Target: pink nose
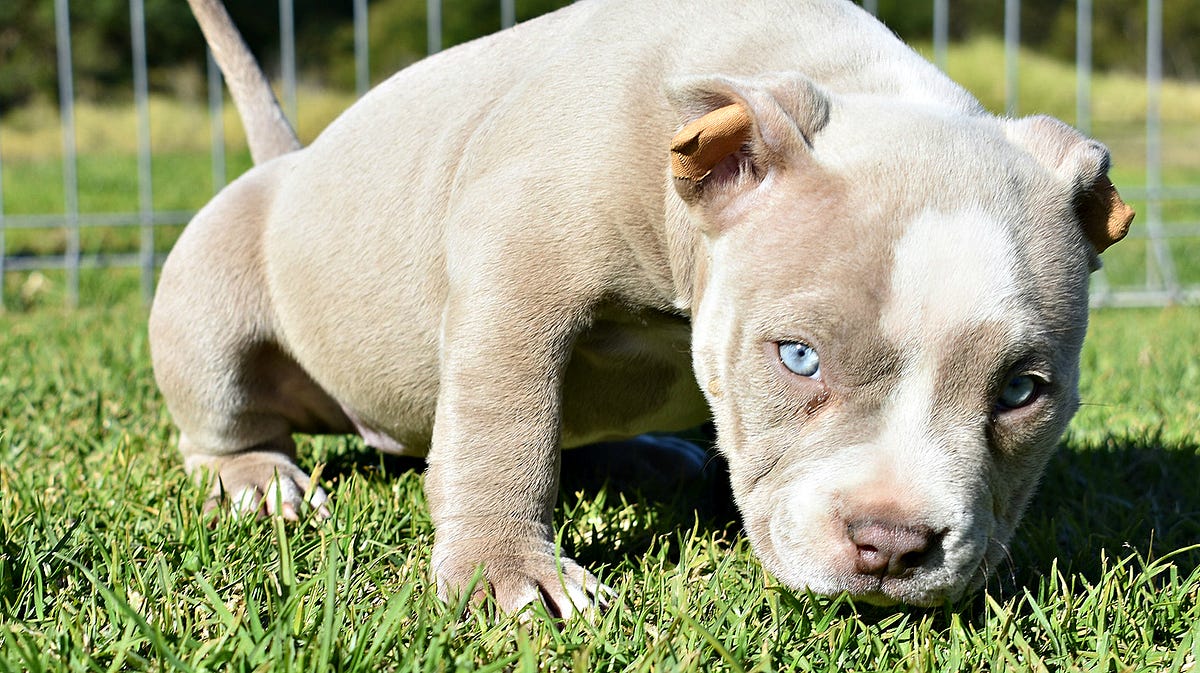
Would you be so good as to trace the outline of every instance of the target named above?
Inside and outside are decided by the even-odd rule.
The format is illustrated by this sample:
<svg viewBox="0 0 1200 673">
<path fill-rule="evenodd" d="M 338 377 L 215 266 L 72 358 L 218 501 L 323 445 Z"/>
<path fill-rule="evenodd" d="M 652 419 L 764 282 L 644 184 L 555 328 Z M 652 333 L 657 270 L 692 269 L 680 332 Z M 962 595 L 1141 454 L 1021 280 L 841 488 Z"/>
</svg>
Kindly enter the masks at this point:
<svg viewBox="0 0 1200 673">
<path fill-rule="evenodd" d="M 872 520 L 863 520 L 847 524 L 847 535 L 856 548 L 855 569 L 860 574 L 881 577 L 907 577 L 925 562 L 931 549 L 940 536 L 927 526 L 904 526 Z"/>
</svg>

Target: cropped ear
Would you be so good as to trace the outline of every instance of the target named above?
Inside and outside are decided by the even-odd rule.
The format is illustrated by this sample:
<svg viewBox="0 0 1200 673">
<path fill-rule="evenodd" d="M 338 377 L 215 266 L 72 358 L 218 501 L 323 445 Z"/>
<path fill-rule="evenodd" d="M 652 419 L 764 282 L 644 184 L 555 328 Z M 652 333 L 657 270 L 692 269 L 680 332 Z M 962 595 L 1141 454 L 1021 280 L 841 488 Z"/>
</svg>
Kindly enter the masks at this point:
<svg viewBox="0 0 1200 673">
<path fill-rule="evenodd" d="M 669 83 L 666 94 L 680 116 L 681 126 L 671 143 L 671 170 L 677 192 L 688 205 L 717 205 L 757 187 L 770 172 L 792 164 L 810 154 L 812 138 L 827 124 L 830 112 L 830 97 L 815 84 L 801 75 L 788 73 L 744 80 L 715 76 L 680 78 Z"/>
<path fill-rule="evenodd" d="M 742 103 L 730 103 L 687 123 L 674 137 L 671 144 L 671 170 L 674 177 L 698 183 L 709 177 L 715 167 L 727 157 L 739 151 L 750 141 L 753 125 L 748 109 Z"/>
<path fill-rule="evenodd" d="M 1023 146 L 1046 167 L 1069 182 L 1072 189 L 1073 206 L 1085 236 L 1097 255 L 1124 238 L 1136 213 L 1121 198 L 1107 175 L 1111 162 L 1109 150 L 1102 144 L 1086 137 L 1063 122 L 1047 116 L 1035 116 L 1010 122 L 1007 129 L 1009 137 Z"/>
</svg>

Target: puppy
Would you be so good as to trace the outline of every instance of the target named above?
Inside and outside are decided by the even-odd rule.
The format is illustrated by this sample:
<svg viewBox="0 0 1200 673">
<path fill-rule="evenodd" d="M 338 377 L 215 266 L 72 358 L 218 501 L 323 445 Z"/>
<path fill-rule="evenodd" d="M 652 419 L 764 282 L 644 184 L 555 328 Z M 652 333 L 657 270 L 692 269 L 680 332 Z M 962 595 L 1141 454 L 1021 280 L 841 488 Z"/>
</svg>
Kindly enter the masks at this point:
<svg viewBox="0 0 1200 673">
<path fill-rule="evenodd" d="M 294 462 L 293 433 L 356 433 L 382 451 L 428 458 L 425 488 L 436 530 L 431 570 L 443 598 L 465 589 L 481 565 L 487 591 L 510 612 L 538 599 L 562 616 L 603 602 L 606 590 L 587 570 L 555 553 L 552 523 L 560 449 L 715 422 L 745 530 L 764 566 L 786 585 L 879 603 L 940 604 L 978 586 L 998 561 L 1057 441 L 1076 408 L 1079 354 L 1086 327 L 1088 277 L 1101 251 L 1124 236 L 1133 215 L 1108 180 L 1109 152 L 1050 117 L 998 119 L 854 4 L 837 0 L 590 0 L 422 60 L 377 86 L 302 150 L 217 0 L 190 0 L 226 70 L 259 164 L 222 191 L 192 221 L 167 259 L 149 323 L 155 374 L 178 429 L 187 470 L 216 477 L 212 492 L 240 509 L 297 517 L 305 502 L 327 515 L 326 496 Z"/>
</svg>

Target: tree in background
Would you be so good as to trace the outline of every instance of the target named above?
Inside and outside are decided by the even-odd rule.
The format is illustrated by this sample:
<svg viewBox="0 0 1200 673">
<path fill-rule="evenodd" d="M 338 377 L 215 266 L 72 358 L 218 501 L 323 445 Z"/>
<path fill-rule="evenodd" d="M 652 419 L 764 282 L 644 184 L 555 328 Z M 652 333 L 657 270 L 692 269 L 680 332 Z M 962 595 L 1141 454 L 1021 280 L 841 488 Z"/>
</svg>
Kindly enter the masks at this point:
<svg viewBox="0 0 1200 673">
<path fill-rule="evenodd" d="M 1138 73 L 1144 72 L 1146 61 L 1146 2 L 1142 0 L 1092 0 L 1093 65 L 1098 70 L 1123 70 Z M 1025 0 L 1021 5 L 1021 45 L 1069 62 L 1075 58 L 1077 0 Z M 1196 79 L 1200 74 L 1200 44 L 1195 37 L 1200 34 L 1200 0 L 1163 0 L 1163 48 L 1164 70 L 1167 75 L 1187 79 Z M 949 5 L 949 30 L 951 39 L 960 41 L 982 36 L 1003 35 L 1005 3 L 1001 0 L 950 0 Z M 930 40 L 932 36 L 933 0 L 879 0 L 879 17 L 906 39 Z"/>
<path fill-rule="evenodd" d="M 39 0 L 6 0 L 0 4 L 0 112 L 26 100 L 39 90 L 52 90 L 55 74 L 55 60 L 53 7 L 52 3 Z"/>
<path fill-rule="evenodd" d="M 369 5 L 369 59 L 372 82 L 377 82 L 429 53 L 426 21 L 426 2 L 422 0 L 376 0 Z M 496 31 L 502 27 L 499 0 L 442 0 L 442 47 L 447 48 Z M 349 89 L 354 87 L 354 62 L 345 56 L 353 53 L 353 27 L 347 23 L 328 35 L 321 53 L 310 52 L 301 62 L 301 67 L 308 73 L 317 75 L 329 84 Z M 517 20 L 524 21 L 570 4 L 572 0 L 515 0 Z"/>
<path fill-rule="evenodd" d="M 1 0 L 0 5 L 0 112 L 37 96 L 54 97 L 57 85 L 54 0 Z M 94 98 L 122 95 L 121 88 L 127 88 L 132 76 L 130 45 L 130 13 L 128 0 L 77 0 L 71 4 L 72 60 L 75 72 L 74 86 L 80 96 Z M 202 53 L 203 45 L 186 3 L 180 0 L 145 0 L 146 35 L 151 67 L 176 65 L 189 54 Z"/>
</svg>

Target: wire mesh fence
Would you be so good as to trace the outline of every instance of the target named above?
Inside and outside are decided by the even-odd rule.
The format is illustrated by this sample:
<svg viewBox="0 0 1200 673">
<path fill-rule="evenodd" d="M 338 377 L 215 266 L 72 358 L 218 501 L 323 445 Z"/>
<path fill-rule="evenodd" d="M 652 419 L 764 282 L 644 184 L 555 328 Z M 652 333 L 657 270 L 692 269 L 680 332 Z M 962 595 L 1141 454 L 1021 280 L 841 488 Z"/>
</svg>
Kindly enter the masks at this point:
<svg viewBox="0 0 1200 673">
<path fill-rule="evenodd" d="M 59 184 L 39 183 L 38 189 L 62 191 L 62 210 L 42 212 L 7 212 L 5 204 L 6 163 L 2 131 L 0 144 L 0 297 L 10 302 L 14 287 L 48 272 L 61 279 L 63 300 L 69 307 L 80 304 L 81 273 L 96 270 L 136 272 L 141 292 L 148 302 L 153 293 L 155 277 L 173 237 L 192 215 L 192 209 L 161 207 L 155 197 L 156 166 L 164 160 L 152 145 L 150 91 L 148 79 L 144 0 L 129 0 L 130 42 L 136 127 L 136 208 L 118 212 L 81 207 L 75 83 L 68 0 L 54 0 L 58 82 L 58 123 L 61 128 L 61 169 L 55 177 Z M 1123 194 L 1140 212 L 1122 253 L 1105 261 L 1107 267 L 1093 278 L 1094 306 L 1160 306 L 1175 303 L 1200 303 L 1200 183 L 1200 171 L 1175 171 L 1164 158 L 1162 0 L 1146 0 L 1145 122 L 1137 129 L 1122 128 L 1120 132 L 1132 149 L 1118 153 L 1126 179 L 1118 182 Z M 1074 76 L 1075 127 L 1106 142 L 1115 131 L 1098 122 L 1093 113 L 1092 86 L 1093 79 L 1092 0 L 1077 0 Z M 220 74 L 209 57 L 203 80 L 207 89 L 211 191 L 216 192 L 228 182 L 232 171 L 224 115 L 226 106 Z M 1004 81 L 1004 113 L 1012 115 L 1039 112 L 1021 107 L 1022 82 L 1020 0 L 1004 0 L 1004 60 L 992 77 Z M 294 121 L 299 113 L 293 0 L 279 0 L 279 81 L 284 109 Z M 369 89 L 367 0 L 347 0 L 352 3 L 356 95 Z M 931 59 L 942 68 L 950 66 L 950 1 L 932 0 Z M 442 49 L 443 0 L 426 0 L 428 52 Z M 502 28 L 516 23 L 515 0 L 498 0 Z M 86 249 L 82 242 L 86 233 L 136 230 L 136 235 L 90 236 Z M 17 245 L 13 240 L 32 237 L 53 241 L 45 245 Z M 1195 119 L 1183 137 L 1198 137 L 1200 119 Z M 878 9 L 876 0 L 862 0 L 863 7 L 874 14 Z"/>
</svg>

